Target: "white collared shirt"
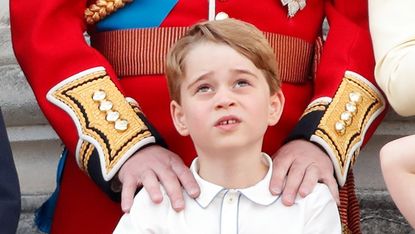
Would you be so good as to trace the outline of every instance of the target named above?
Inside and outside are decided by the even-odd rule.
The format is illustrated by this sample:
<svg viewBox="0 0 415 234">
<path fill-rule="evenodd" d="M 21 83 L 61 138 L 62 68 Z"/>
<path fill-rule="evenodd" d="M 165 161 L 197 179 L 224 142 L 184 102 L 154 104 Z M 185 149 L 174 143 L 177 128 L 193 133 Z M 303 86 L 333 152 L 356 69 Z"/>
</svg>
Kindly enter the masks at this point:
<svg viewBox="0 0 415 234">
<path fill-rule="evenodd" d="M 243 189 L 227 189 L 204 180 L 198 174 L 197 158 L 192 162 L 191 169 L 201 189 L 200 196 L 196 199 L 192 199 L 184 191 L 185 209 L 178 213 L 173 210 L 166 192 L 163 188 L 163 201 L 158 205 L 153 203 L 145 189 L 141 190 L 134 199 L 134 203 L 129 214 L 124 214 L 113 233 L 125 234 L 130 233 L 157 233 L 200 234 L 204 233 L 211 234 L 262 233 L 260 234 L 273 233 L 291 234 L 298 233 L 323 234 L 336 234 L 341 232 L 340 218 L 336 204 L 326 185 L 318 184 L 310 195 L 305 198 L 297 197 L 294 205 L 290 207 L 284 206 L 278 196 L 272 195 L 269 190 L 269 185 L 272 172 L 272 160 L 268 155 L 263 154 L 269 166 L 269 170 L 264 178 L 254 186 Z"/>
</svg>

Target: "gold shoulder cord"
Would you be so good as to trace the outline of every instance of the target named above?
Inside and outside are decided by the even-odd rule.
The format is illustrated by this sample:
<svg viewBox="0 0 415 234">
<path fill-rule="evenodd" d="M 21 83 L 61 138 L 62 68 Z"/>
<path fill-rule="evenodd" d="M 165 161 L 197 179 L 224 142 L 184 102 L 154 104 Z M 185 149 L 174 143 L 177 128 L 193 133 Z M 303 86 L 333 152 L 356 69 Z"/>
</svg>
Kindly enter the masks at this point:
<svg viewBox="0 0 415 234">
<path fill-rule="evenodd" d="M 132 2 L 134 0 L 97 0 L 94 4 L 90 5 L 85 11 L 84 16 L 87 23 L 88 24 L 93 24 L 98 22 L 119 9 L 120 8 L 124 7 L 126 3 Z"/>
</svg>

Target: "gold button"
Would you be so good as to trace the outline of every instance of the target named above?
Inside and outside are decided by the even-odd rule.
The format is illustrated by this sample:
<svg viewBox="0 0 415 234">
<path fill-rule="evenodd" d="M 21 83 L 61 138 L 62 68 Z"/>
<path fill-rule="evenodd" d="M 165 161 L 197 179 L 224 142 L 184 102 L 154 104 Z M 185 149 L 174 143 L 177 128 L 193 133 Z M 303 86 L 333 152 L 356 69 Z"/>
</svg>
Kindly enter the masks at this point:
<svg viewBox="0 0 415 234">
<path fill-rule="evenodd" d="M 352 115 L 351 113 L 346 111 L 347 112 L 343 112 L 340 117 L 341 120 L 345 122 L 346 126 L 349 126 L 351 124 L 352 120 Z"/>
<path fill-rule="evenodd" d="M 119 119 L 117 121 L 116 119 L 115 125 L 115 129 L 119 131 L 123 131 L 127 130 L 128 126 L 128 122 L 127 120 Z"/>
<path fill-rule="evenodd" d="M 355 115 L 357 111 L 357 108 L 355 103 L 353 102 L 348 102 L 345 107 L 346 111 L 350 112 L 353 115 Z"/>
<path fill-rule="evenodd" d="M 105 99 L 106 95 L 106 93 L 104 91 L 100 90 L 96 91 L 93 94 L 92 99 L 95 101 L 101 101 Z"/>
<path fill-rule="evenodd" d="M 362 100 L 362 95 L 358 92 L 351 92 L 349 95 L 349 100 L 357 104 L 358 102 L 359 104 Z"/>
<path fill-rule="evenodd" d="M 346 125 L 343 121 L 339 121 L 335 123 L 335 129 L 337 133 L 341 135 L 345 133 Z"/>
<path fill-rule="evenodd" d="M 108 111 L 106 116 L 106 120 L 110 122 L 115 122 L 117 119 L 118 121 L 118 119 L 120 115 L 118 112 L 114 111 L 110 111 L 112 110 Z"/>
<path fill-rule="evenodd" d="M 219 12 L 215 17 L 215 20 L 223 20 L 229 18 L 229 15 L 227 13 L 223 12 Z"/>
<path fill-rule="evenodd" d="M 112 102 L 105 100 L 101 102 L 99 106 L 99 109 L 104 112 L 107 111 L 111 110 L 113 106 Z"/>
</svg>

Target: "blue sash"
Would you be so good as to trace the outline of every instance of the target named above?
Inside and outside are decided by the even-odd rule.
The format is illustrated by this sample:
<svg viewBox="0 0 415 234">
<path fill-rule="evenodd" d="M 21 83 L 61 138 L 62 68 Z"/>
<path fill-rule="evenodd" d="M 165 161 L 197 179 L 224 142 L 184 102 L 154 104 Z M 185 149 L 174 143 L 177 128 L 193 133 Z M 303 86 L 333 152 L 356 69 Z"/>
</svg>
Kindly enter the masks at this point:
<svg viewBox="0 0 415 234">
<path fill-rule="evenodd" d="M 165 19 L 176 4 L 179 0 L 134 0 L 130 3 L 127 3 L 124 7 L 113 13 L 101 21 L 97 23 L 96 27 L 98 31 L 108 31 L 120 29 L 141 28 L 158 27 Z"/>
</svg>

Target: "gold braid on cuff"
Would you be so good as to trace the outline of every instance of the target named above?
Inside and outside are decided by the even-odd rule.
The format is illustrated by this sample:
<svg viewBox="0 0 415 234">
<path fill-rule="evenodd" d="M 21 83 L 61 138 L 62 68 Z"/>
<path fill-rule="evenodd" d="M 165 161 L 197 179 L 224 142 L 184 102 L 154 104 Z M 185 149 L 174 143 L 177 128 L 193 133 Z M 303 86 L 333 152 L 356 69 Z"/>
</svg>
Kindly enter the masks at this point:
<svg viewBox="0 0 415 234">
<path fill-rule="evenodd" d="M 87 24 L 94 24 L 98 22 L 106 17 L 116 11 L 120 8 L 124 7 L 126 3 L 132 2 L 134 0 L 98 0 L 93 4 L 92 4 L 85 10 L 84 15 Z"/>
<path fill-rule="evenodd" d="M 48 100 L 62 109 L 72 118 L 76 126 L 79 137 L 76 153 L 77 162 L 80 168 L 88 172 L 91 160 L 99 161 L 102 176 L 105 181 L 109 181 L 114 176 L 125 161 L 139 149 L 144 146 L 155 142 L 155 138 L 137 113 L 141 112 L 136 102 L 130 98 L 126 100 L 124 96 L 108 75 L 103 67 L 97 67 L 86 70 L 68 78 L 56 85 L 48 92 L 47 97 Z M 95 148 L 99 158 L 93 158 L 93 152 Z"/>
<path fill-rule="evenodd" d="M 334 163 L 336 175 L 341 186 L 343 186 L 347 178 L 347 173 L 350 166 L 352 166 L 356 156 L 358 155 L 365 136 L 366 132 L 373 122 L 382 112 L 385 108 L 385 101 L 380 91 L 363 77 L 356 73 L 350 71 L 346 71 L 343 79 L 337 91 L 332 100 L 326 108 L 318 126 L 314 134 L 312 135 L 310 140 L 319 144 L 325 149 Z M 320 107 L 315 104 L 313 108 Z"/>
</svg>

